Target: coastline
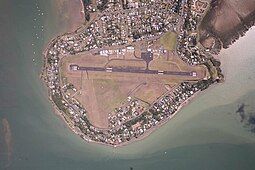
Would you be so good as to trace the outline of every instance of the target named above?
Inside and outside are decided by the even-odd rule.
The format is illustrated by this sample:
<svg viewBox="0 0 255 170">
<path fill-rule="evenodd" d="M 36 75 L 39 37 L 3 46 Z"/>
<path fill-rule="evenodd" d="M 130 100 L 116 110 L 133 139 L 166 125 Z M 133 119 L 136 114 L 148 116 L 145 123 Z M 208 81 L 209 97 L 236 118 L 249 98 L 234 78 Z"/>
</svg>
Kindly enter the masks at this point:
<svg viewBox="0 0 255 170">
<path fill-rule="evenodd" d="M 82 169 L 101 170 L 125 170 L 135 169 L 157 170 L 180 169 L 187 170 L 204 168 L 210 170 L 217 169 L 221 170 L 225 169 L 239 170 L 238 167 L 245 167 L 251 170 L 255 166 L 252 161 L 255 157 L 255 133 L 251 132 L 249 127 L 244 127 L 246 122 L 241 123 L 239 115 L 236 111 L 240 105 L 244 103 L 246 113 L 255 112 L 255 86 L 250 84 L 255 82 L 255 52 L 253 36 L 255 32 L 254 28 L 246 34 L 244 42 L 241 38 L 226 50 L 225 56 L 217 56 L 217 59 L 226 60 L 226 68 L 223 60 L 223 74 L 227 73 L 224 83 L 215 84 L 204 91 L 200 92 L 183 107 L 167 122 L 158 127 L 154 131 L 139 139 L 118 147 L 85 141 L 70 128 L 62 115 L 58 113 L 48 98 L 48 85 L 39 78 L 43 63 L 42 52 L 54 35 L 59 35 L 58 31 L 63 29 L 59 27 L 55 13 L 57 8 L 51 4 L 56 0 L 34 1 L 18 1 L 14 0 L 3 4 L 1 8 L 2 16 L 6 16 L 6 11 L 10 12 L 10 17 L 15 19 L 8 23 L 8 17 L 2 17 L 7 23 L 1 26 L 4 33 L 2 42 L 3 46 L 1 68 L 2 72 L 1 95 L 1 119 L 7 118 L 12 135 L 12 143 L 13 151 L 9 169 L 48 170 Z M 43 39 L 36 40 L 34 48 L 31 47 L 32 39 L 31 35 L 38 32 L 33 27 L 33 15 L 38 18 L 35 3 L 39 1 L 39 7 L 44 14 L 37 23 L 44 26 Z M 7 163 L 6 147 L 2 133 L 0 140 L 3 145 L 0 150 L 5 153 L 0 155 L 0 169 L 4 170 Z M 34 49 L 36 53 L 36 63 L 32 62 Z M 223 161 L 226 165 L 221 168 Z"/>
<path fill-rule="evenodd" d="M 188 99 L 183 103 L 181 105 L 178 109 L 173 115 L 152 128 L 147 132 L 140 136 L 139 136 L 138 140 L 136 137 L 134 140 L 127 142 L 121 144 L 116 147 L 121 147 L 129 144 L 135 142 L 140 141 L 146 138 L 152 134 L 154 132 L 158 130 L 158 129 L 166 124 L 178 114 L 181 109 L 194 101 L 197 97 L 201 96 L 206 93 L 207 90 L 210 89 L 217 87 L 219 85 L 223 85 L 225 82 L 225 76 L 224 77 L 223 81 L 219 84 L 215 84 L 215 83 L 211 85 L 210 86 L 209 88 L 203 91 L 200 91 L 198 92 Z M 247 31 L 248 32 L 252 30 L 251 29 L 255 30 L 254 22 L 250 21 L 248 23 L 246 22 L 245 24 L 249 24 L 249 27 L 244 27 L 242 30 L 240 25 L 240 27 L 238 27 L 238 32 L 237 30 L 238 37 L 233 37 L 235 38 L 231 39 L 231 43 L 227 44 L 230 46 L 221 49 L 221 53 L 217 55 L 213 55 L 215 58 L 220 60 L 220 62 L 222 62 L 227 63 L 228 59 L 226 56 L 223 58 L 220 56 L 222 52 L 223 51 L 227 50 L 235 44 L 241 38 L 245 39 Z M 225 75 L 226 69 L 223 65 L 222 67 L 221 67 Z M 242 59 L 239 60 L 243 61 Z M 227 57 L 229 57 L 228 55 Z M 255 35 L 255 32 L 254 33 Z M 215 57 L 216 56 L 218 57 Z"/>
<path fill-rule="evenodd" d="M 82 0 L 70 0 L 68 1 L 70 6 L 71 3 L 71 7 L 69 6 L 69 10 L 67 10 L 67 15 L 70 16 L 70 21 L 65 24 L 65 29 L 66 29 L 62 35 L 63 30 L 59 31 L 60 32 L 55 35 L 53 35 L 53 38 L 49 40 L 50 41 L 46 44 L 42 53 L 43 55 L 43 63 L 42 70 L 40 76 L 41 80 L 44 82 L 45 70 L 46 67 L 44 66 L 48 63 L 46 61 L 47 57 L 46 54 L 48 50 L 48 49 L 55 41 L 55 40 L 64 35 L 69 34 L 81 27 L 85 19 L 85 17 L 82 11 L 84 11 L 84 4 Z M 48 93 L 48 98 L 50 101 L 53 107 L 53 110 L 56 115 L 61 117 L 67 125 L 69 129 L 73 131 L 73 130 L 66 119 L 62 114 L 61 112 L 54 104 L 51 97 L 50 97 L 48 88 L 45 83 L 44 83 L 43 83 Z M 56 0 L 55 5 L 57 6 L 58 10 L 61 10 L 61 3 L 65 2 L 65 0 Z M 78 11 L 80 11 L 80 12 L 78 15 Z M 73 13 L 77 13 L 73 15 L 72 16 Z M 72 12 L 75 11 L 77 12 Z"/>
<path fill-rule="evenodd" d="M 174 114 L 173 114 L 169 117 L 147 131 L 137 138 L 133 138 L 132 140 L 115 145 L 108 144 L 106 143 L 98 142 L 90 140 L 87 140 L 81 137 L 81 136 L 83 133 L 77 131 L 72 123 L 67 120 L 63 114 L 54 104 L 54 103 L 49 95 L 49 98 L 52 104 L 54 113 L 62 119 L 65 123 L 64 125 L 74 133 L 84 140 L 85 142 L 90 143 L 98 144 L 104 146 L 108 146 L 114 148 L 120 148 L 135 142 L 141 141 L 148 137 L 154 132 L 158 130 L 160 128 L 165 125 L 178 114 L 181 109 L 189 104 L 198 96 L 203 94 L 205 92 L 203 91 L 199 91 L 182 103 L 175 112 Z M 214 87 L 215 84 L 214 84 L 209 87 Z"/>
<path fill-rule="evenodd" d="M 115 145 L 108 144 L 106 143 L 98 142 L 86 139 L 81 136 L 83 134 L 82 132 L 78 132 L 77 129 L 75 129 L 73 122 L 69 122 L 65 117 L 63 113 L 56 107 L 52 99 L 50 94 L 48 93 L 48 97 L 51 102 L 51 104 L 53 108 L 54 113 L 58 116 L 65 122 L 65 126 L 81 138 L 86 142 L 89 143 L 93 143 L 98 144 L 104 146 L 108 146 L 114 148 L 118 148 L 123 147 L 134 142 L 137 142 L 142 140 L 150 136 L 150 135 L 161 127 L 163 126 L 176 116 L 182 108 L 186 106 L 191 102 L 199 95 L 203 94 L 205 92 L 203 91 L 198 91 L 180 105 L 174 114 L 173 114 L 169 117 L 147 131 L 143 134 L 137 138 L 133 138 L 133 140 L 132 140 Z M 54 41 L 56 39 L 61 36 L 59 36 L 57 37 L 52 39 L 43 53 L 44 55 L 44 63 L 46 63 L 46 53 L 48 49 Z M 41 76 L 42 79 L 44 74 L 43 75 L 44 70 L 43 69 Z M 72 32 L 69 32 L 62 35 L 70 34 Z M 216 84 L 212 84 L 209 88 L 214 86 Z M 45 86 L 47 90 L 49 92 L 48 88 L 49 87 Z"/>
<path fill-rule="evenodd" d="M 43 68 L 40 75 L 41 79 L 42 79 L 43 74 L 46 62 L 45 61 L 46 57 L 46 53 L 48 49 L 49 46 L 54 43 L 57 38 L 66 34 L 69 34 L 78 29 L 81 27 L 82 27 L 83 22 L 85 19 L 84 13 L 81 11 L 84 11 L 84 4 L 82 0 L 70 0 L 67 2 L 71 3 L 71 7 L 70 6 L 66 6 L 70 9 L 64 12 L 67 12 L 67 15 L 71 16 L 68 23 L 68 21 L 65 22 L 67 23 L 61 23 L 64 24 L 64 28 L 60 28 L 65 30 L 59 30 L 57 34 L 53 35 L 53 38 L 52 38 L 44 45 L 42 55 L 43 53 L 43 64 L 42 68 Z M 56 0 L 54 5 L 58 10 L 58 14 L 62 7 L 61 7 L 60 3 L 66 0 Z M 61 20 L 63 19 L 62 16 L 58 16 L 60 19 Z M 74 13 L 76 13 L 75 15 L 71 15 Z M 79 14 L 78 13 L 77 15 L 78 11 L 80 11 Z M 75 7 L 76 8 L 71 8 L 73 7 Z M 74 9 L 77 8 L 79 9 Z M 77 12 L 72 12 L 75 11 Z"/>
<path fill-rule="evenodd" d="M 153 127 L 145 133 L 142 135 L 138 137 L 140 138 L 134 138 L 133 140 L 119 144 L 120 145 L 116 145 L 116 148 L 119 148 L 125 146 L 134 142 L 137 142 L 143 140 L 148 137 L 153 133 L 163 126 L 165 125 L 178 114 L 181 109 L 189 104 L 199 95 L 201 95 L 201 92 L 197 92 L 197 93 L 193 95 L 193 96 L 189 98 L 178 107 L 177 111 L 165 120 L 161 122 L 155 126 Z"/>
<path fill-rule="evenodd" d="M 215 28 L 218 26 L 214 24 L 218 22 L 219 22 L 223 19 L 221 15 L 225 15 L 223 14 L 219 14 L 217 13 L 222 13 L 223 10 L 228 10 L 225 6 L 227 5 L 222 1 L 214 1 L 216 2 L 211 2 L 211 7 L 203 18 L 200 24 L 200 30 L 201 34 L 200 37 L 200 41 L 203 41 L 211 37 L 215 38 L 215 44 L 218 44 L 210 50 L 214 49 L 216 54 L 217 53 L 223 49 L 227 49 L 231 45 L 236 42 L 239 38 L 245 36 L 246 32 L 255 24 L 254 17 L 255 19 L 255 11 L 253 10 L 248 11 L 246 15 L 242 16 L 240 11 L 236 11 L 234 10 L 229 12 L 235 12 L 235 13 L 238 17 L 238 23 L 234 24 L 233 26 L 231 25 L 225 25 L 228 29 L 219 28 Z M 232 22 L 235 22 L 236 18 L 228 18 L 235 20 Z M 243 7 L 240 8 L 244 11 Z"/>
<path fill-rule="evenodd" d="M 135 137 L 129 141 L 123 142 L 119 144 L 113 145 L 115 144 L 110 144 L 88 140 L 84 137 L 84 134 L 76 130 L 76 129 L 72 121 L 68 121 L 64 115 L 54 104 L 54 103 L 50 95 L 49 94 L 49 98 L 52 103 L 56 114 L 62 118 L 67 125 L 69 129 L 73 131 L 73 132 L 81 137 L 86 141 L 89 142 L 103 145 L 108 146 L 114 147 L 119 147 L 127 145 L 127 144 L 142 140 L 147 137 L 153 132 L 165 124 L 175 116 L 182 108 L 190 103 L 193 99 L 194 98 L 202 92 L 199 91 L 193 94 L 193 95 L 182 102 L 174 113 L 170 116 L 164 120 L 160 121 L 160 123 L 159 123 L 154 126 L 153 126 L 148 130 L 137 138 Z M 48 45 L 44 52 L 44 63 L 47 64 L 47 60 L 46 62 L 47 57 L 47 55 L 46 57 L 47 52 L 56 39 L 60 37 L 60 36 L 57 37 L 52 39 Z M 62 34 L 65 35 L 69 34 L 72 32 L 70 31 L 66 32 L 68 33 Z M 41 77 L 43 78 L 43 73 Z M 43 72 L 45 71 L 44 69 Z M 70 29 L 71 31 L 71 28 Z"/>
</svg>

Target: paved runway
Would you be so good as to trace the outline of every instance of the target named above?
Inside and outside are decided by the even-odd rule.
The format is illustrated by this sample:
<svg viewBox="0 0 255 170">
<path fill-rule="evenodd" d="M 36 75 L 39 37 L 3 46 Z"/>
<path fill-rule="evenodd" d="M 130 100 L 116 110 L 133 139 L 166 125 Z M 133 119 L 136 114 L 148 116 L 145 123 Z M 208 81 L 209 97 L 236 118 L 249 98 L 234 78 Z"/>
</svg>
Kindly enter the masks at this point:
<svg viewBox="0 0 255 170">
<path fill-rule="evenodd" d="M 168 75 L 185 76 L 193 76 L 193 73 L 195 72 L 184 72 L 168 71 L 152 70 L 143 70 L 139 69 L 125 68 L 110 68 L 94 67 L 84 67 L 78 66 L 77 69 L 77 71 L 81 70 L 82 71 L 90 71 L 107 72 L 118 72 L 129 73 L 152 74 Z"/>
</svg>

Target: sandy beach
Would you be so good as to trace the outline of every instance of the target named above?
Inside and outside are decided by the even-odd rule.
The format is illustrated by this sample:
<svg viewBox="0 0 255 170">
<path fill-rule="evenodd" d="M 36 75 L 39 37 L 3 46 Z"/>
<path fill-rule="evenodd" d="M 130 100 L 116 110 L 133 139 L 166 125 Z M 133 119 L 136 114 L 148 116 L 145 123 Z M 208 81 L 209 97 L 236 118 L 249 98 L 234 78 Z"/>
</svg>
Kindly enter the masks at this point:
<svg viewBox="0 0 255 170">
<path fill-rule="evenodd" d="M 2 123 L 3 132 L 3 136 L 5 143 L 6 147 L 6 151 L 5 151 L 7 159 L 6 165 L 4 166 L 8 167 L 11 163 L 11 160 L 13 151 L 12 142 L 12 136 L 10 126 L 8 120 L 5 118 L 3 118 L 1 123 Z"/>
</svg>

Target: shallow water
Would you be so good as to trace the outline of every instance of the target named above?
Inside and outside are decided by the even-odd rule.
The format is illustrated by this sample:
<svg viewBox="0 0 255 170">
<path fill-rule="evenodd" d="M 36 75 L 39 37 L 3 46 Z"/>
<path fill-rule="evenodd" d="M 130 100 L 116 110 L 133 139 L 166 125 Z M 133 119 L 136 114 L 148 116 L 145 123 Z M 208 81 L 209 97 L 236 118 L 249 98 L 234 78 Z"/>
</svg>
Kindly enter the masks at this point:
<svg viewBox="0 0 255 170">
<path fill-rule="evenodd" d="M 13 152 L 10 161 L 10 166 L 6 167 L 6 147 L 3 140 L 4 136 L 0 134 L 0 169 L 32 169 L 88 169 L 97 170 L 110 169 L 114 170 L 145 169 L 221 169 L 254 169 L 255 149 L 255 136 L 245 124 L 240 122 L 240 118 L 236 112 L 240 103 L 245 103 L 249 109 L 255 104 L 255 49 L 252 37 L 255 33 L 255 29 L 249 32 L 247 38 L 242 38 L 228 50 L 224 50 L 220 56 L 223 61 L 224 71 L 226 78 L 226 82 L 212 87 L 193 100 L 187 107 L 183 108 L 175 118 L 144 140 L 129 145 L 119 149 L 115 149 L 95 144 L 86 143 L 68 129 L 60 118 L 55 115 L 47 98 L 46 90 L 39 78 L 42 61 L 41 53 L 45 45 L 59 30 L 63 30 L 63 25 L 59 26 L 57 18 L 54 14 L 57 10 L 51 0 L 38 1 L 32 0 L 12 0 L 8 1 L 0 1 L 0 18 L 1 24 L 0 31 L 1 35 L 0 48 L 0 119 L 7 118 L 11 131 Z M 45 15 L 38 15 L 43 11 Z"/>
</svg>

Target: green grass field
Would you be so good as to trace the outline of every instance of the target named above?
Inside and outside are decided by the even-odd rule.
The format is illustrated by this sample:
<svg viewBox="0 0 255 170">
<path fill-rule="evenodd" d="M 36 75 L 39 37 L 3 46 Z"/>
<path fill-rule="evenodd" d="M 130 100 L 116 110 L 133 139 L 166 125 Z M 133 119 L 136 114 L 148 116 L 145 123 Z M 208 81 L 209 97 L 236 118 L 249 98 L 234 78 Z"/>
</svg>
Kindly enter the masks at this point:
<svg viewBox="0 0 255 170">
<path fill-rule="evenodd" d="M 177 34 L 174 32 L 167 32 L 167 33 L 163 35 L 160 39 L 160 43 L 164 46 L 164 48 L 170 51 L 172 51 L 176 48 Z"/>
</svg>

